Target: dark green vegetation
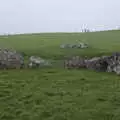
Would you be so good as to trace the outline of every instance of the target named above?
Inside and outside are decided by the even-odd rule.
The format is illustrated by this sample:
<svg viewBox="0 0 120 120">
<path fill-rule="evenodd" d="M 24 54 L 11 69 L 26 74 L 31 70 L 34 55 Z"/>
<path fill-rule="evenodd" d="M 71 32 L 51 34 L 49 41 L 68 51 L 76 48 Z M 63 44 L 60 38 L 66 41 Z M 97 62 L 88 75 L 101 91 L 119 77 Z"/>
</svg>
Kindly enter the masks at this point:
<svg viewBox="0 0 120 120">
<path fill-rule="evenodd" d="M 92 71 L 84 70 L 65 70 L 62 68 L 57 67 L 53 68 L 45 68 L 29 70 L 18 70 L 0 71 L 0 120 L 120 120 L 120 77 L 110 73 L 97 73 Z M 114 51 L 120 51 L 120 31 L 107 31 L 109 32 L 87 33 L 66 33 L 44 34 L 24 35 L 20 35 L 4 37 L 0 36 L 0 46 L 5 47 L 11 47 L 23 52 L 28 56 L 33 55 L 37 55 L 42 56 L 49 59 L 63 59 L 65 55 L 72 55 L 76 54 L 81 55 L 95 56 L 96 55 L 109 54 Z M 88 42 L 91 48 L 84 50 L 80 50 L 60 49 L 59 46 L 60 44 L 69 42 L 74 43 L 75 39 L 84 40 Z"/>
</svg>

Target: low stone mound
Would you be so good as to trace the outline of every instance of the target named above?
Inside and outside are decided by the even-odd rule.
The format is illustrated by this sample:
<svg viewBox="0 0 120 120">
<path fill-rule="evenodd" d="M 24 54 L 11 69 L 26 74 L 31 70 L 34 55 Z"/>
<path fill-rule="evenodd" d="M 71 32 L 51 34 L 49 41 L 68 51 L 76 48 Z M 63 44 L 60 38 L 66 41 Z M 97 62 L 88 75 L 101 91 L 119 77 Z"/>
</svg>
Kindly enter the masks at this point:
<svg viewBox="0 0 120 120">
<path fill-rule="evenodd" d="M 111 56 L 108 56 L 94 57 L 90 59 L 82 58 L 79 56 L 75 56 L 70 59 L 65 60 L 64 63 L 64 67 L 67 68 L 84 68 L 97 71 L 111 72 L 115 72 L 116 74 L 120 75 L 120 54 L 116 53 L 112 54 Z"/>
<path fill-rule="evenodd" d="M 64 49 L 65 48 L 80 48 L 81 49 L 88 48 L 88 44 L 84 43 L 79 43 L 77 44 L 64 44 L 60 45 L 60 48 Z"/>
<path fill-rule="evenodd" d="M 31 56 L 29 59 L 28 67 L 31 68 L 38 68 L 44 66 L 51 66 L 52 65 L 51 62 L 40 57 L 36 56 Z"/>
<path fill-rule="evenodd" d="M 14 50 L 6 49 L 0 49 L 0 68 L 2 69 L 17 68 L 22 68 L 24 65 L 24 59 L 22 55 L 18 53 Z"/>
<path fill-rule="evenodd" d="M 85 59 L 80 57 L 81 56 L 75 56 L 73 57 L 68 59 L 64 61 L 64 67 L 67 68 L 85 68 Z"/>
</svg>

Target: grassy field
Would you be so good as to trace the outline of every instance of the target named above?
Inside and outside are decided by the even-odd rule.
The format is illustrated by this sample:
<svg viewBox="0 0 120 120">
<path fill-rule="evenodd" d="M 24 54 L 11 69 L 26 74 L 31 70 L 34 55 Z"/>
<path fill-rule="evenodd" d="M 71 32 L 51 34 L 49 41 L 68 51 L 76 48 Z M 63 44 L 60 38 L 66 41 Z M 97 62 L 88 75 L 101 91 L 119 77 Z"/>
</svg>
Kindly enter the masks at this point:
<svg viewBox="0 0 120 120">
<path fill-rule="evenodd" d="M 27 70 L 18 70 L 0 71 L 0 120 L 120 120 L 120 77 L 114 74 L 104 73 L 99 73 L 91 71 L 85 70 L 66 70 L 60 67 L 55 67 L 53 68 L 46 68 Z M 85 33 L 55 33 L 19 35 L 4 37 L 6 36 L 0 36 L 0 47 L 10 47 L 16 49 L 21 52 L 24 52 L 27 56 L 34 55 L 38 55 L 43 57 L 47 59 L 61 60 L 67 55 L 77 55 L 98 56 L 104 54 L 110 54 L 113 52 L 120 50 L 120 31 L 106 31 L 108 32 Z M 59 48 L 60 44 L 69 43 L 75 43 L 76 39 L 84 41 L 88 43 L 91 47 L 85 50 L 61 49 Z"/>
</svg>

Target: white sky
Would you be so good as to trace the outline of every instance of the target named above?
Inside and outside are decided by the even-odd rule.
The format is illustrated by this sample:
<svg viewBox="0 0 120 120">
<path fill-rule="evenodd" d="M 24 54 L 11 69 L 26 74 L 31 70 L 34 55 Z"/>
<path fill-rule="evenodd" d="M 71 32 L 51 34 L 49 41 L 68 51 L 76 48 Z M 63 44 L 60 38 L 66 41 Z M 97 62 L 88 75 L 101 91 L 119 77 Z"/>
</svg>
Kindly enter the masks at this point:
<svg viewBox="0 0 120 120">
<path fill-rule="evenodd" d="M 111 28 L 115 28 L 120 25 L 120 13 L 119 15 L 120 7 L 120 0 L 0 0 L 0 33 L 16 33 L 47 32 L 76 32 L 80 31 L 81 27 L 85 24 L 88 28 L 92 29 L 96 28 L 98 30 Z"/>
</svg>

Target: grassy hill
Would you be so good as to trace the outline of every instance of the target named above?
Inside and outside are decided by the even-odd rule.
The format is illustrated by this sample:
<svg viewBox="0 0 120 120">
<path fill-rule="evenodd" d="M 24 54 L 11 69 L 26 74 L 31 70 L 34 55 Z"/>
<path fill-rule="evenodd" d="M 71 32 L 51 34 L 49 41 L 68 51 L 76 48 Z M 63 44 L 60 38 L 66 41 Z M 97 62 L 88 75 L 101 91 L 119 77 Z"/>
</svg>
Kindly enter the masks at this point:
<svg viewBox="0 0 120 120">
<path fill-rule="evenodd" d="M 120 120 L 120 77 L 114 74 L 104 73 L 100 72 L 100 73 L 95 72 L 86 70 L 66 70 L 62 68 L 40 68 L 42 69 L 24 70 L 18 70 L 0 71 L 0 120 Z M 30 34 L 10 36 L 4 37 L 6 36 L 0 36 L 0 47 L 9 47 L 19 50 L 17 51 L 25 52 L 28 56 L 33 55 L 38 55 L 50 59 L 62 59 L 66 55 L 75 55 L 73 54 L 93 56 L 104 54 L 109 54 L 115 51 L 120 51 L 120 31 L 106 31 L 108 32 L 84 33 L 56 33 Z M 85 50 L 61 49 L 59 48 L 60 44 L 69 43 L 75 43 L 76 39 L 84 41 L 88 43 L 91 47 Z"/>
<path fill-rule="evenodd" d="M 35 54 L 46 57 L 47 58 L 61 59 L 64 55 L 78 54 L 79 55 L 96 55 L 108 53 L 119 50 L 120 40 L 120 31 L 109 31 L 105 32 L 87 33 L 55 33 L 31 34 L 19 35 L 4 37 L 0 37 L 0 47 L 10 47 L 24 52 L 28 55 L 32 55 Z M 79 40 L 87 42 L 91 47 L 91 48 L 85 50 L 75 49 L 77 50 L 69 49 L 65 50 L 59 48 L 60 44 L 71 43 L 76 43 L 76 40 Z"/>
</svg>

